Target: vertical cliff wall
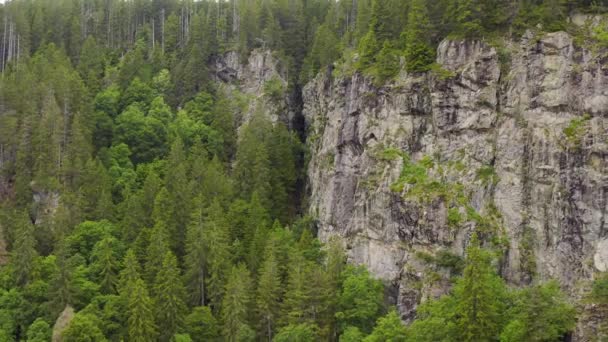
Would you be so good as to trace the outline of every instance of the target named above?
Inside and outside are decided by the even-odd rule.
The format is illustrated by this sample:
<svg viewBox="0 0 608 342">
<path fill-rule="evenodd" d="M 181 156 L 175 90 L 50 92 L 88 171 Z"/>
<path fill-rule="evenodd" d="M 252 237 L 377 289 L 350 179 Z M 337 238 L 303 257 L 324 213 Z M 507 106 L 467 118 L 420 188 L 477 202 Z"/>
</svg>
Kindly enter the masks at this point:
<svg viewBox="0 0 608 342">
<path fill-rule="evenodd" d="M 400 74 L 395 81 L 378 88 L 360 74 L 338 77 L 329 69 L 306 86 L 303 95 L 311 158 L 308 168 L 311 213 L 319 218 L 321 239 L 337 236 L 342 239 L 353 262 L 364 264 L 391 285 L 393 297 L 405 319 L 413 319 L 417 303 L 431 296 L 438 296 L 449 289 L 449 278 L 456 273 L 471 233 L 476 228 L 484 233 L 486 243 L 503 252 L 500 266 L 502 274 L 513 284 L 527 284 L 533 279 L 557 279 L 573 297 L 579 297 L 596 271 L 608 271 L 608 228 L 606 221 L 608 190 L 608 58 L 577 46 L 567 33 L 559 32 L 538 36 L 528 32 L 519 42 L 510 42 L 498 49 L 479 41 L 443 41 L 438 48 L 437 68 L 426 74 Z"/>
</svg>

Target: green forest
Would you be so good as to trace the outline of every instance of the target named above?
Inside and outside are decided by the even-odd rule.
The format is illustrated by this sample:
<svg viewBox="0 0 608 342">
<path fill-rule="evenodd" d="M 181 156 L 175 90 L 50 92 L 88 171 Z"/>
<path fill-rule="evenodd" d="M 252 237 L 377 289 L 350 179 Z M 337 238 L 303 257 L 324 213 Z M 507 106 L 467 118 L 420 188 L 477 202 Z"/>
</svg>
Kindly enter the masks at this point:
<svg viewBox="0 0 608 342">
<path fill-rule="evenodd" d="M 559 341 L 574 330 L 578 310 L 555 282 L 535 283 L 525 288 L 512 288 L 501 278 L 495 261 L 500 257 L 492 245 L 473 232 L 465 258 L 447 255 L 441 264 L 454 270 L 452 293 L 419 305 L 415 322 L 405 325 L 383 284 L 362 266 L 348 265 L 345 249 L 338 240 L 318 241 L 315 218 L 306 211 L 306 133 L 299 117 L 301 88 L 319 72 L 339 62 L 343 72 L 361 72 L 380 84 L 397 75 L 404 60 L 406 72 L 423 73 L 435 69 L 435 50 L 442 38 L 491 40 L 503 36 L 515 37 L 531 26 L 548 31 L 570 30 L 567 16 L 574 11 L 602 13 L 608 6 L 607 0 L 216 0 L 12 0 L 0 5 L 0 226 L 8 254 L 0 256 L 0 341 L 49 341 L 58 316 L 73 316 L 60 333 L 61 341 L 294 341 L 394 341 Z M 260 110 L 243 123 L 249 99 L 221 83 L 214 75 L 213 62 L 228 51 L 236 51 L 243 63 L 254 50 L 270 50 L 285 66 L 287 87 L 268 81 L 264 96 L 289 101 L 296 119 L 273 121 Z M 608 313 L 608 276 L 597 279 L 587 300 Z M 608 30 L 599 29 L 593 39 L 608 46 Z M 52 210 L 39 204 L 53 202 Z"/>
</svg>

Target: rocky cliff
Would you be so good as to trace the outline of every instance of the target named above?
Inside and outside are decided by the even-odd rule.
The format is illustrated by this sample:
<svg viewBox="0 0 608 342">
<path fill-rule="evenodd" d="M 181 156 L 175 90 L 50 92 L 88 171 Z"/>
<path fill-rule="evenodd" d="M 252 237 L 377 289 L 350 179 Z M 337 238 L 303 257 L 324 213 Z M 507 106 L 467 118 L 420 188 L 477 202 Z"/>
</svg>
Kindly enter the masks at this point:
<svg viewBox="0 0 608 342">
<path fill-rule="evenodd" d="M 353 262 L 367 265 L 372 272 L 386 281 L 404 319 L 412 320 L 418 302 L 447 292 L 451 276 L 458 273 L 471 232 L 476 228 L 488 244 L 501 252 L 500 269 L 504 277 L 515 286 L 536 280 L 557 279 L 574 298 L 581 296 L 596 271 L 608 271 L 608 226 L 606 222 L 608 187 L 608 58 L 579 46 L 564 32 L 536 35 L 529 32 L 518 42 L 508 42 L 497 48 L 480 41 L 443 41 L 437 51 L 437 67 L 425 74 L 408 74 L 404 71 L 393 81 L 379 88 L 358 73 L 337 77 L 331 68 L 305 86 L 303 97 L 311 158 L 308 168 L 311 213 L 319 219 L 321 239 L 338 236 L 344 243 Z"/>
</svg>

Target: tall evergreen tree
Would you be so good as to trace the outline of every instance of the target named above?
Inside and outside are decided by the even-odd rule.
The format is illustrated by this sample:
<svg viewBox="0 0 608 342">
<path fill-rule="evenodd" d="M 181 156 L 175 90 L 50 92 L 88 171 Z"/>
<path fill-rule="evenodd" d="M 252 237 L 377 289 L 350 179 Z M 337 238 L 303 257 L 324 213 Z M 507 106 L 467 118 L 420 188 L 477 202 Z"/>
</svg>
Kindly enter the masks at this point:
<svg viewBox="0 0 608 342">
<path fill-rule="evenodd" d="M 147 342 L 155 340 L 158 336 L 154 321 L 153 304 L 149 296 L 144 282 L 140 279 L 136 279 L 133 283 L 129 285 L 131 291 L 128 304 L 127 312 L 128 320 L 128 339 L 132 342 Z"/>
<path fill-rule="evenodd" d="M 412 0 L 408 14 L 408 19 L 406 28 L 404 33 L 406 46 L 405 52 L 406 62 L 406 69 L 411 72 L 420 72 L 427 71 L 434 60 L 434 52 L 430 45 L 429 35 L 427 33 L 430 29 L 430 21 L 426 1 L 422 0 Z"/>
<path fill-rule="evenodd" d="M 279 317 L 280 309 L 281 289 L 282 289 L 280 268 L 276 258 L 274 249 L 271 247 L 267 249 L 264 261 L 260 269 L 258 281 L 256 303 L 257 316 L 259 319 L 260 329 L 263 333 L 264 338 L 271 342 L 274 335 Z"/>
<path fill-rule="evenodd" d="M 458 331 L 458 338 L 463 341 L 490 341 L 496 339 L 500 333 L 504 320 L 503 316 L 506 291 L 504 284 L 492 266 L 490 253 L 481 249 L 477 235 L 473 233 L 467 252 L 467 263 L 463 272 L 463 276 L 457 283 L 454 289 L 454 295 L 458 300 L 456 309 L 459 315 L 456 324 Z"/>
<path fill-rule="evenodd" d="M 170 341 L 173 335 L 181 331 L 184 326 L 184 320 L 187 309 L 185 303 L 185 290 L 182 283 L 176 257 L 171 252 L 167 252 L 164 257 L 162 267 L 156 276 L 154 287 L 154 300 L 156 323 L 159 333 L 159 339 L 162 341 Z"/>
<path fill-rule="evenodd" d="M 251 279 L 250 274 L 245 265 L 241 264 L 232 268 L 230 275 L 226 284 L 224 297 L 222 303 L 221 315 L 223 323 L 223 335 L 226 341 L 232 342 L 239 341 L 239 337 L 251 330 L 249 324 L 250 316 L 249 307 L 251 299 Z"/>
<path fill-rule="evenodd" d="M 15 220 L 16 225 L 15 230 L 15 238 L 14 247 L 11 256 L 11 263 L 14 268 L 14 277 L 17 284 L 24 287 L 31 279 L 31 274 L 35 258 L 36 258 L 38 254 L 36 250 L 36 241 L 34 235 L 34 229 L 35 229 L 28 216 L 25 212 L 17 212 Z"/>
</svg>

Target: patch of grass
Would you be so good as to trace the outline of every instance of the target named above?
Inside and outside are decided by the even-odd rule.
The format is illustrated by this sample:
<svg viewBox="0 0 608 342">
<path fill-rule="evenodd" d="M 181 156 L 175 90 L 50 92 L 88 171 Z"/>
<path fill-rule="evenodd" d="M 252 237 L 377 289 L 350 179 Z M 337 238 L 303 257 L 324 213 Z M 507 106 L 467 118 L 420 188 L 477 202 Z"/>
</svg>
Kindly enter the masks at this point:
<svg viewBox="0 0 608 342">
<path fill-rule="evenodd" d="M 449 209 L 447 215 L 447 221 L 449 227 L 456 228 L 458 227 L 463 223 L 464 219 L 463 215 L 460 212 L 459 208 L 455 207 Z"/>
<path fill-rule="evenodd" d="M 489 165 L 485 165 L 487 166 L 483 166 L 477 170 L 476 176 L 477 180 L 481 181 L 484 186 L 491 185 L 489 184 L 496 185 L 499 181 L 500 179 L 496 173 L 494 167 Z"/>
<path fill-rule="evenodd" d="M 587 127 L 586 123 L 592 118 L 589 114 L 585 114 L 583 117 L 572 119 L 567 127 L 563 129 L 563 133 L 566 139 L 567 145 L 570 147 L 580 147 L 583 138 L 587 131 Z"/>
<path fill-rule="evenodd" d="M 437 63 L 433 63 L 430 68 L 430 72 L 436 77 L 441 80 L 446 80 L 451 79 L 457 76 L 457 73 L 454 72 L 446 69 L 441 66 L 441 65 Z"/>
<path fill-rule="evenodd" d="M 404 152 L 399 149 L 390 147 L 386 148 L 377 154 L 376 156 L 379 160 L 386 161 L 393 161 L 401 157 L 403 157 L 404 153 Z"/>
</svg>

